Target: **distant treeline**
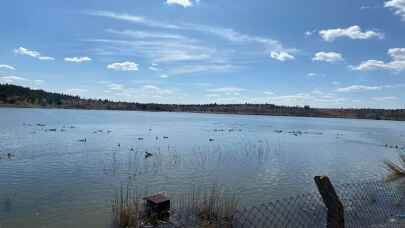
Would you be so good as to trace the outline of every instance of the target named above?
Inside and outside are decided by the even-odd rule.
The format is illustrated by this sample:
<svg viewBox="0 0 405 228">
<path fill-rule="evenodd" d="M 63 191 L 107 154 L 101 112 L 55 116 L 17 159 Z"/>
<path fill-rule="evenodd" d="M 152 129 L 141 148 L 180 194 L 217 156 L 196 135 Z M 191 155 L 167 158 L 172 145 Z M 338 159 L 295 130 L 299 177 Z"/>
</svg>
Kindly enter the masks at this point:
<svg viewBox="0 0 405 228">
<path fill-rule="evenodd" d="M 308 106 L 301 107 L 297 106 L 293 107 L 270 104 L 200 104 L 183 105 L 171 104 L 143 103 L 115 102 L 107 100 L 97 99 L 83 99 L 78 96 L 74 96 L 56 93 L 52 93 L 41 90 L 34 90 L 29 88 L 7 84 L 0 84 L 0 106 L 25 107 L 61 108 L 72 109 L 93 109 L 116 110 L 151 111 L 182 112 L 217 113 L 242 114 L 259 115 L 291 116 L 344 118 L 368 119 L 385 120 L 405 120 L 405 109 L 388 110 L 382 109 L 334 109 L 312 108 Z"/>
</svg>

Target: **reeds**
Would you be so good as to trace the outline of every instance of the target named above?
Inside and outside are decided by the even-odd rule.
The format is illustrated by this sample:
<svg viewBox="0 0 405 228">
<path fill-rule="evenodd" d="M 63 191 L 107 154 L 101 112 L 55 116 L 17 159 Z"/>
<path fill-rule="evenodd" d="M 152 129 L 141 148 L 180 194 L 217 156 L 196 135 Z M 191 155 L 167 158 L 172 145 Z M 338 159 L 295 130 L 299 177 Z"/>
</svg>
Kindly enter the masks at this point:
<svg viewBox="0 0 405 228">
<path fill-rule="evenodd" d="M 213 185 L 209 191 L 202 192 L 194 189 L 191 193 L 183 195 L 179 201 L 178 207 L 176 211 L 181 214 L 176 215 L 181 218 L 181 217 L 194 218 L 193 220 L 197 220 L 201 227 L 222 227 L 226 228 L 231 226 L 232 219 L 237 210 L 239 206 L 239 202 L 238 198 L 234 195 L 230 196 L 226 196 L 224 192 L 217 185 Z"/>
<path fill-rule="evenodd" d="M 400 155 L 400 165 L 397 165 L 397 164 L 393 162 L 388 160 L 384 161 L 385 166 L 386 168 L 390 173 L 388 177 L 387 176 L 387 181 L 393 181 L 403 177 L 405 177 L 405 155 Z"/>
<path fill-rule="evenodd" d="M 112 203 L 112 228 L 139 228 L 143 227 L 144 214 L 145 214 L 144 206 L 139 199 L 135 193 L 130 190 L 128 184 L 125 193 L 122 184 L 119 192 L 116 196 Z"/>
</svg>

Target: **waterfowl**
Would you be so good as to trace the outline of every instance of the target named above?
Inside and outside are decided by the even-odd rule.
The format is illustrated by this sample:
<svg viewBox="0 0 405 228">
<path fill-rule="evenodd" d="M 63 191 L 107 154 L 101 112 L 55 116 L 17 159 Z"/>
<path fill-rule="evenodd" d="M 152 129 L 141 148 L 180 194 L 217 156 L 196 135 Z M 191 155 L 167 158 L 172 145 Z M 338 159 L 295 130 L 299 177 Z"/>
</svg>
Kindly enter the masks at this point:
<svg viewBox="0 0 405 228">
<path fill-rule="evenodd" d="M 134 151 L 134 149 L 132 148 L 130 148 L 130 151 Z"/>
<path fill-rule="evenodd" d="M 149 152 L 146 151 L 145 154 L 145 159 L 149 158 L 149 157 L 153 156 L 153 154 Z"/>
<path fill-rule="evenodd" d="M 168 139 L 170 137 L 166 136 L 163 136 L 164 139 Z"/>
<path fill-rule="evenodd" d="M 142 137 L 138 137 L 138 140 L 144 140 L 144 138 Z"/>
<path fill-rule="evenodd" d="M 80 139 L 79 142 L 87 142 L 87 139 L 85 137 L 84 139 Z"/>
<path fill-rule="evenodd" d="M 214 139 L 210 138 L 209 141 L 211 142 L 216 141 Z"/>
</svg>

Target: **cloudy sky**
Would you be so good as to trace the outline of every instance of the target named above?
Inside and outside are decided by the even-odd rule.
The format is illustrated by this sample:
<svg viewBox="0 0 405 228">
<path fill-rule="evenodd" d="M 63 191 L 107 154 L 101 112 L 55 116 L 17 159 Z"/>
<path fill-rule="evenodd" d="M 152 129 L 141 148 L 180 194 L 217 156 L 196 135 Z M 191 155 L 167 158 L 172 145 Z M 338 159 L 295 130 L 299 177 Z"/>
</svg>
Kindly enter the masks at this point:
<svg viewBox="0 0 405 228">
<path fill-rule="evenodd" d="M 320 107 L 350 107 L 405 108 L 405 10 L 405 0 L 307 0 L 114 0 L 69 0 L 14 0 L 3 2 L 0 11 L 0 83 L 10 83 L 93 98 L 107 98 L 113 100 L 168 103 L 271 103 L 287 105 L 308 105 Z"/>
</svg>

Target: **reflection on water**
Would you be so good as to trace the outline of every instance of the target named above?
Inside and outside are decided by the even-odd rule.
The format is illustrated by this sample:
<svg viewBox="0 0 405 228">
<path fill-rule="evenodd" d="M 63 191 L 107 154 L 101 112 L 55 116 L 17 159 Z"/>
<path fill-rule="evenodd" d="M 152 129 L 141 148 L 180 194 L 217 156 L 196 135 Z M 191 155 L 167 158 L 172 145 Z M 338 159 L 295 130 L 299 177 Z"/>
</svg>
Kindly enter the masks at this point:
<svg viewBox="0 0 405 228">
<path fill-rule="evenodd" d="M 111 204 L 115 191 L 124 183 L 129 183 L 141 195 L 158 192 L 167 192 L 172 198 L 199 188 L 209 188 L 214 184 L 220 184 L 228 191 L 238 195 L 243 205 L 256 204 L 266 200 L 271 200 L 313 190 L 313 175 L 328 175 L 335 181 L 339 183 L 384 177 L 385 173 L 382 163 L 383 159 L 395 159 L 404 149 L 405 124 L 400 122 L 360 120 L 251 116 L 172 113 L 27 109 L 16 109 L 2 108 L 0 115 L 0 227 L 108 227 L 111 211 Z"/>
</svg>

